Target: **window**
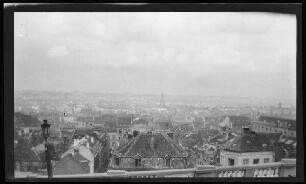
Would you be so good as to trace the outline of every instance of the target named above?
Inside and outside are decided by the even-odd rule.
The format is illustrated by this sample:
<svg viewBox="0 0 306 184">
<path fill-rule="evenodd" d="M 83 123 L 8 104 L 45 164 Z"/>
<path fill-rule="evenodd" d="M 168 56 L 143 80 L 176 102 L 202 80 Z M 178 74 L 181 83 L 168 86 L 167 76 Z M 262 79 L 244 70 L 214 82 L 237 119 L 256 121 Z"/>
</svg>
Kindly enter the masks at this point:
<svg viewBox="0 0 306 184">
<path fill-rule="evenodd" d="M 248 165 L 249 163 L 249 159 L 243 159 L 243 165 Z"/>
<path fill-rule="evenodd" d="M 264 158 L 264 163 L 269 163 L 270 159 L 268 158 Z"/>
<path fill-rule="evenodd" d="M 253 164 L 259 164 L 259 159 L 254 159 L 253 162 Z"/>
<path fill-rule="evenodd" d="M 229 165 L 232 166 L 234 165 L 234 159 L 229 158 L 228 161 Z"/>
<path fill-rule="evenodd" d="M 167 158 L 166 161 L 166 167 L 170 167 L 170 158 Z"/>
<path fill-rule="evenodd" d="M 136 167 L 140 167 L 141 165 L 141 159 L 135 159 L 135 165 Z"/>
<path fill-rule="evenodd" d="M 120 159 L 118 158 L 116 158 L 115 162 L 118 167 L 120 163 Z"/>
</svg>

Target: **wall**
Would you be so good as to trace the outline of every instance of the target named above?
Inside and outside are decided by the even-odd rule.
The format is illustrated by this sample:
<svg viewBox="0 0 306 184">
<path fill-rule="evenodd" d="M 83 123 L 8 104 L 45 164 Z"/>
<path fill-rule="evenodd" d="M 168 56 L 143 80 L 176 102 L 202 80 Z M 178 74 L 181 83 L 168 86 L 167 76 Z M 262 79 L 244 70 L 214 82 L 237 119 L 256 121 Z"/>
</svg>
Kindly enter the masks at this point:
<svg viewBox="0 0 306 184">
<path fill-rule="evenodd" d="M 249 159 L 249 164 L 247 165 L 253 165 L 253 159 L 255 159 L 259 158 L 259 163 L 257 164 L 263 164 L 265 158 L 269 158 L 269 162 L 274 162 L 274 156 L 275 156 L 273 152 L 256 152 L 240 153 L 232 152 L 221 150 L 220 153 L 220 162 L 222 166 L 228 166 L 228 159 L 230 158 L 235 160 L 234 166 L 235 165 L 243 165 L 243 159 Z"/>
<path fill-rule="evenodd" d="M 165 167 L 165 160 L 162 158 L 141 158 L 141 160 L 142 162 L 140 167 L 136 167 L 139 168 L 144 168 L 161 169 Z M 120 158 L 120 162 L 119 166 L 115 165 L 115 161 L 116 157 L 114 155 L 111 160 L 110 167 L 117 168 L 135 168 L 135 165 L 134 158 L 122 157 Z M 170 167 L 173 168 L 179 169 L 180 168 L 185 168 L 185 158 L 171 158 L 170 163 Z"/>
<path fill-rule="evenodd" d="M 147 168 L 162 169 L 163 167 L 163 162 L 164 162 L 162 158 L 142 158 L 142 166 L 143 168 Z"/>
<path fill-rule="evenodd" d="M 256 132 L 271 133 L 276 133 L 281 132 L 286 135 L 288 135 L 286 136 L 296 137 L 296 131 L 292 130 L 290 130 L 286 128 L 277 127 L 273 125 L 269 125 L 268 123 L 254 122 L 252 122 L 252 131 Z"/>
<path fill-rule="evenodd" d="M 178 169 L 181 168 L 186 168 L 185 159 L 186 158 L 171 158 L 171 167 Z"/>
</svg>

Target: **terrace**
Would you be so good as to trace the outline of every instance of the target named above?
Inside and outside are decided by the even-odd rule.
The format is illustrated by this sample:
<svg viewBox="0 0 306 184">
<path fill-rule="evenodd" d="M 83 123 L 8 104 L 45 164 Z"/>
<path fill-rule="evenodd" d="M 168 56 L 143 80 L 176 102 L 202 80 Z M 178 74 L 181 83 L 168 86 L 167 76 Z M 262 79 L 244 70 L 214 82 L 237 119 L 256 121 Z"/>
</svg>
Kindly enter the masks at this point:
<svg viewBox="0 0 306 184">
<path fill-rule="evenodd" d="M 283 159 L 279 162 L 270 163 L 254 165 L 238 166 L 213 166 L 209 165 L 199 166 L 195 168 L 185 169 L 154 170 L 150 171 L 133 171 L 129 172 L 122 170 L 110 170 L 106 173 L 83 174 L 77 175 L 54 175 L 54 178 L 153 178 L 176 177 L 216 177 L 220 178 L 229 177 L 265 177 L 269 178 L 276 177 L 290 177 L 288 176 L 296 177 L 296 159 Z M 47 176 L 35 175 L 28 175 L 28 178 L 47 178 Z"/>
</svg>

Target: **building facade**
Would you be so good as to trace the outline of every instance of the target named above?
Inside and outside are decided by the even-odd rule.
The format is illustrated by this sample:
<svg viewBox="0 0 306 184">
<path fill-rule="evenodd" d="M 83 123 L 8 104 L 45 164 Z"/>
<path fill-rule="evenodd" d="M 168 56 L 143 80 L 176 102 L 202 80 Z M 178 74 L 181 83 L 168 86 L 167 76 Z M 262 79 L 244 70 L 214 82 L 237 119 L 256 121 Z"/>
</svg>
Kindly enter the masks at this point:
<svg viewBox="0 0 306 184">
<path fill-rule="evenodd" d="M 223 166 L 236 166 L 251 165 L 269 163 L 274 162 L 274 154 L 272 151 L 260 152 L 238 152 L 230 151 L 220 150 L 220 164 Z"/>
<path fill-rule="evenodd" d="M 294 137 L 296 137 L 296 121 L 291 119 L 285 119 L 276 117 L 262 116 L 258 118 L 258 119 L 251 122 L 251 127 L 252 131 L 256 132 L 265 133 L 281 133 L 287 136 Z"/>
</svg>

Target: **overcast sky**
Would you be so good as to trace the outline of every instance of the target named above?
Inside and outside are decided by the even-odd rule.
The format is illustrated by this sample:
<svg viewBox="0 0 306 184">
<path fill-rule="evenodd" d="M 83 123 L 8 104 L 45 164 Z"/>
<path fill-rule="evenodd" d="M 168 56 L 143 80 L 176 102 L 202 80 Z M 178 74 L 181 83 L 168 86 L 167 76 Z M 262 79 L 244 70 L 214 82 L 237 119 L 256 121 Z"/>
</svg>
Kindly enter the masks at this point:
<svg viewBox="0 0 306 184">
<path fill-rule="evenodd" d="M 296 93 L 296 17 L 291 15 L 260 13 L 185 13 L 142 13 L 138 12 L 122 13 L 103 12 L 99 13 L 47 13 L 43 12 L 29 13 L 17 12 L 15 18 L 14 43 L 15 47 L 14 74 L 14 81 L 15 91 L 23 89 L 69 91 L 77 90 L 81 91 L 150 94 L 159 94 L 163 92 L 170 95 L 241 96 L 288 98 L 295 99 Z"/>
</svg>

